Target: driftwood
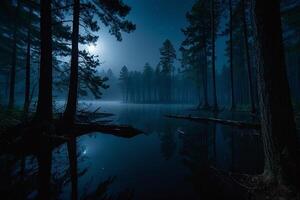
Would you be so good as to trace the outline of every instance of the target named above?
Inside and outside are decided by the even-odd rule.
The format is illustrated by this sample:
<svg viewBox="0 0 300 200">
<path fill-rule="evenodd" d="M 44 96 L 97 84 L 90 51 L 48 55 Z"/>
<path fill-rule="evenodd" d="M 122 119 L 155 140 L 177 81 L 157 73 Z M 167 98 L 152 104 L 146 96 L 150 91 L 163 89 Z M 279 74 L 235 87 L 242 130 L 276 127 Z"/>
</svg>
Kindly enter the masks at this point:
<svg viewBox="0 0 300 200">
<path fill-rule="evenodd" d="M 195 117 L 188 115 L 189 116 L 179 115 L 165 115 L 165 117 L 179 119 L 184 119 L 197 122 L 212 122 L 219 123 L 225 125 L 239 127 L 237 128 L 253 129 L 260 130 L 261 126 L 259 123 L 252 123 L 243 121 L 239 121 L 222 119 L 207 117 Z"/>
</svg>

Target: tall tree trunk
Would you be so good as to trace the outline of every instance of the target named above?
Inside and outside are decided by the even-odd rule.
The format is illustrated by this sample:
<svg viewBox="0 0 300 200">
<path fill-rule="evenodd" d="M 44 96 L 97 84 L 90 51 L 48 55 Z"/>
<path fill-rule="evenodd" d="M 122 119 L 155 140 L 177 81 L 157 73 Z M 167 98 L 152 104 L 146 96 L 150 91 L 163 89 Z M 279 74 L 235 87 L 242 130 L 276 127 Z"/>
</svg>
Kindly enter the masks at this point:
<svg viewBox="0 0 300 200">
<path fill-rule="evenodd" d="M 31 23 L 32 13 L 32 9 L 30 6 L 29 17 L 28 27 L 27 36 L 27 45 L 26 60 L 25 84 L 25 94 L 24 105 L 24 109 L 23 107 L 25 117 L 26 119 L 29 110 L 30 98 L 30 77 L 31 59 Z"/>
<path fill-rule="evenodd" d="M 234 82 L 233 62 L 233 37 L 232 39 L 233 31 L 233 25 L 232 8 L 232 0 L 229 0 L 229 22 L 230 26 L 229 28 L 229 32 L 230 54 L 230 74 L 231 92 L 231 110 L 235 110 L 236 106 L 235 101 Z"/>
<path fill-rule="evenodd" d="M 128 103 L 129 92 L 128 89 L 128 85 L 126 85 L 126 93 L 125 102 Z"/>
<path fill-rule="evenodd" d="M 259 99 L 262 130 L 262 137 L 264 146 L 265 162 L 265 169 L 264 173 L 266 180 L 273 182 L 282 183 L 288 182 L 299 184 L 299 172 L 300 168 L 299 161 L 299 153 L 298 149 L 299 146 L 294 118 L 293 109 L 290 94 L 285 63 L 281 24 L 280 7 L 279 0 L 267 1 L 253 0 L 253 11 L 255 24 L 257 43 L 258 79 Z"/>
<path fill-rule="evenodd" d="M 41 16 L 40 32 L 41 36 L 41 55 L 40 68 L 39 91 L 37 108 L 36 119 L 43 122 L 47 122 L 52 120 L 52 33 L 51 26 L 52 22 L 51 11 L 51 0 L 44 0 L 40 2 Z"/>
<path fill-rule="evenodd" d="M 202 108 L 204 109 L 208 109 L 209 108 L 208 99 L 208 85 L 207 81 L 208 77 L 207 76 L 208 62 L 207 58 L 208 59 L 207 45 L 207 39 L 205 29 L 205 24 L 203 24 L 203 52 L 204 60 L 203 73 L 202 71 L 203 77 L 203 90 L 204 100 Z"/>
<path fill-rule="evenodd" d="M 197 74 L 197 85 L 199 86 L 195 87 L 198 89 L 196 89 L 198 97 L 198 104 L 197 109 L 200 109 L 202 104 L 203 104 L 204 99 L 202 99 L 201 92 L 201 88 L 202 90 L 201 85 L 201 80 L 204 80 L 202 79 L 201 78 L 201 73 L 200 69 L 201 71 L 201 65 L 200 68 L 196 71 L 198 71 Z"/>
<path fill-rule="evenodd" d="M 18 0 L 16 3 L 17 3 L 14 16 L 14 20 L 13 39 L 12 56 L 12 60 L 10 72 L 10 82 L 9 99 L 8 108 L 11 109 L 15 108 L 14 107 L 15 99 L 15 85 L 16 71 L 17 53 L 17 32 L 18 14 L 20 4 Z"/>
<path fill-rule="evenodd" d="M 80 5 L 80 0 L 74 0 L 73 15 L 73 20 L 72 41 L 72 45 L 71 66 L 71 70 L 69 88 L 68 99 L 66 109 L 64 113 L 64 120 L 65 120 L 70 123 L 73 123 L 75 119 L 76 111 L 77 107 L 78 89 L 78 66 L 79 52 L 78 48 L 79 32 L 79 25 Z"/>
<path fill-rule="evenodd" d="M 242 8 L 242 19 L 243 27 L 244 43 L 246 54 L 246 62 L 247 66 L 248 82 L 249 92 L 251 108 L 251 112 L 254 113 L 256 112 L 255 100 L 254 99 L 253 81 L 251 68 L 250 59 L 249 47 L 248 38 L 248 31 L 246 17 L 246 13 L 245 0 L 241 0 Z"/>
<path fill-rule="evenodd" d="M 215 55 L 215 35 L 216 37 L 215 30 L 215 0 L 211 0 L 211 25 L 212 49 L 212 57 L 211 55 L 212 63 L 212 75 L 213 93 L 213 110 L 216 111 L 218 110 L 217 96 L 216 85 L 216 78 Z"/>
<path fill-rule="evenodd" d="M 206 109 L 209 107 L 208 100 L 208 91 L 207 86 L 208 88 L 207 79 L 207 70 L 208 66 L 207 57 L 207 53 L 206 44 L 204 47 L 204 58 L 203 75 L 203 85 L 204 99 L 203 108 Z M 206 40 L 205 41 L 206 43 Z"/>
</svg>

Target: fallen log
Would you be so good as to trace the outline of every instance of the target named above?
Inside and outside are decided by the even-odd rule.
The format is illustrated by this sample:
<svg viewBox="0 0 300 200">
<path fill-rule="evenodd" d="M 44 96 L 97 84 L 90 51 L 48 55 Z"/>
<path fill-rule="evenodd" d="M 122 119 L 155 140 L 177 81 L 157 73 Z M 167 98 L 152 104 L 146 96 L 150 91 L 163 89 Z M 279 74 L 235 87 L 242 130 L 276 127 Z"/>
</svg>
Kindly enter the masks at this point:
<svg viewBox="0 0 300 200">
<path fill-rule="evenodd" d="M 77 134 L 77 135 L 81 135 L 85 133 L 98 132 L 114 135 L 119 137 L 130 138 L 131 138 L 142 133 L 143 132 L 130 126 L 120 125 L 105 124 L 93 123 L 75 123 L 74 126 L 74 130 L 76 130 Z"/>
<path fill-rule="evenodd" d="M 237 128 L 253 129 L 260 130 L 261 126 L 259 123 L 252 123 L 243 121 L 239 121 L 222 119 L 207 117 L 195 117 L 188 115 L 189 116 L 179 115 L 165 115 L 165 117 L 179 119 L 184 119 L 197 122 L 212 122 L 219 123 L 225 125 L 239 127 Z"/>
<path fill-rule="evenodd" d="M 127 138 L 131 138 L 142 133 L 144 133 L 143 132 L 130 126 L 124 125 L 112 125 L 108 124 L 90 123 L 75 123 L 72 128 L 75 131 L 61 135 L 46 135 L 47 137 L 60 141 L 64 142 L 69 140 L 69 137 L 72 136 L 78 137 L 86 134 L 96 132 L 100 132 L 104 134 L 110 134 L 119 137 Z"/>
</svg>

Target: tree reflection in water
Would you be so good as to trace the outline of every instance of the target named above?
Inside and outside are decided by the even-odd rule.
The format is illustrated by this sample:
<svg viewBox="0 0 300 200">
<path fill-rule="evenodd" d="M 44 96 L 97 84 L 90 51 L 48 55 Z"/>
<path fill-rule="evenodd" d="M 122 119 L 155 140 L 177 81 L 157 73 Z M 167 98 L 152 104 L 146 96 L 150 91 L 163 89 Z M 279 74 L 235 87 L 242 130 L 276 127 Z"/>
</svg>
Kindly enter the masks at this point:
<svg viewBox="0 0 300 200">
<path fill-rule="evenodd" d="M 0 192 L 8 199 L 41 199 L 45 200 L 56 199 L 60 199 L 62 194 L 68 185 L 69 183 L 71 186 L 71 190 L 69 191 L 70 199 L 74 200 L 78 199 L 91 200 L 95 199 L 100 200 L 129 200 L 133 198 L 134 190 L 126 189 L 117 194 L 113 195 L 108 193 L 109 188 L 113 183 L 117 177 L 110 177 L 100 183 L 94 191 L 84 190 L 82 191 L 78 186 L 79 178 L 84 175 L 88 171 L 88 167 L 81 170 L 78 169 L 78 162 L 84 161 L 86 156 L 83 152 L 85 148 L 78 148 L 78 143 L 73 135 L 70 134 L 66 143 L 57 148 L 53 147 L 53 141 L 47 137 L 40 137 L 34 145 L 34 151 L 29 154 L 4 154 L 0 156 L 0 174 L 1 178 L 0 182 L 1 188 Z M 67 147 L 68 154 L 64 153 Z"/>
</svg>

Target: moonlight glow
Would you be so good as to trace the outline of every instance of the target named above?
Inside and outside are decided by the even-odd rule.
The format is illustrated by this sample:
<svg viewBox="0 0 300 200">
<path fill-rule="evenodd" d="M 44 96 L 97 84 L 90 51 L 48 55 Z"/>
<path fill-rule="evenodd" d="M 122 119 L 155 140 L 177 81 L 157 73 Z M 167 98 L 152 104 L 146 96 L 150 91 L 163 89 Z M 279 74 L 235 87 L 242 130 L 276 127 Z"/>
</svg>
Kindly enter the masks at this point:
<svg viewBox="0 0 300 200">
<path fill-rule="evenodd" d="M 92 54 L 95 53 L 95 52 L 97 49 L 95 45 L 92 44 L 87 46 L 87 51 Z"/>
</svg>

